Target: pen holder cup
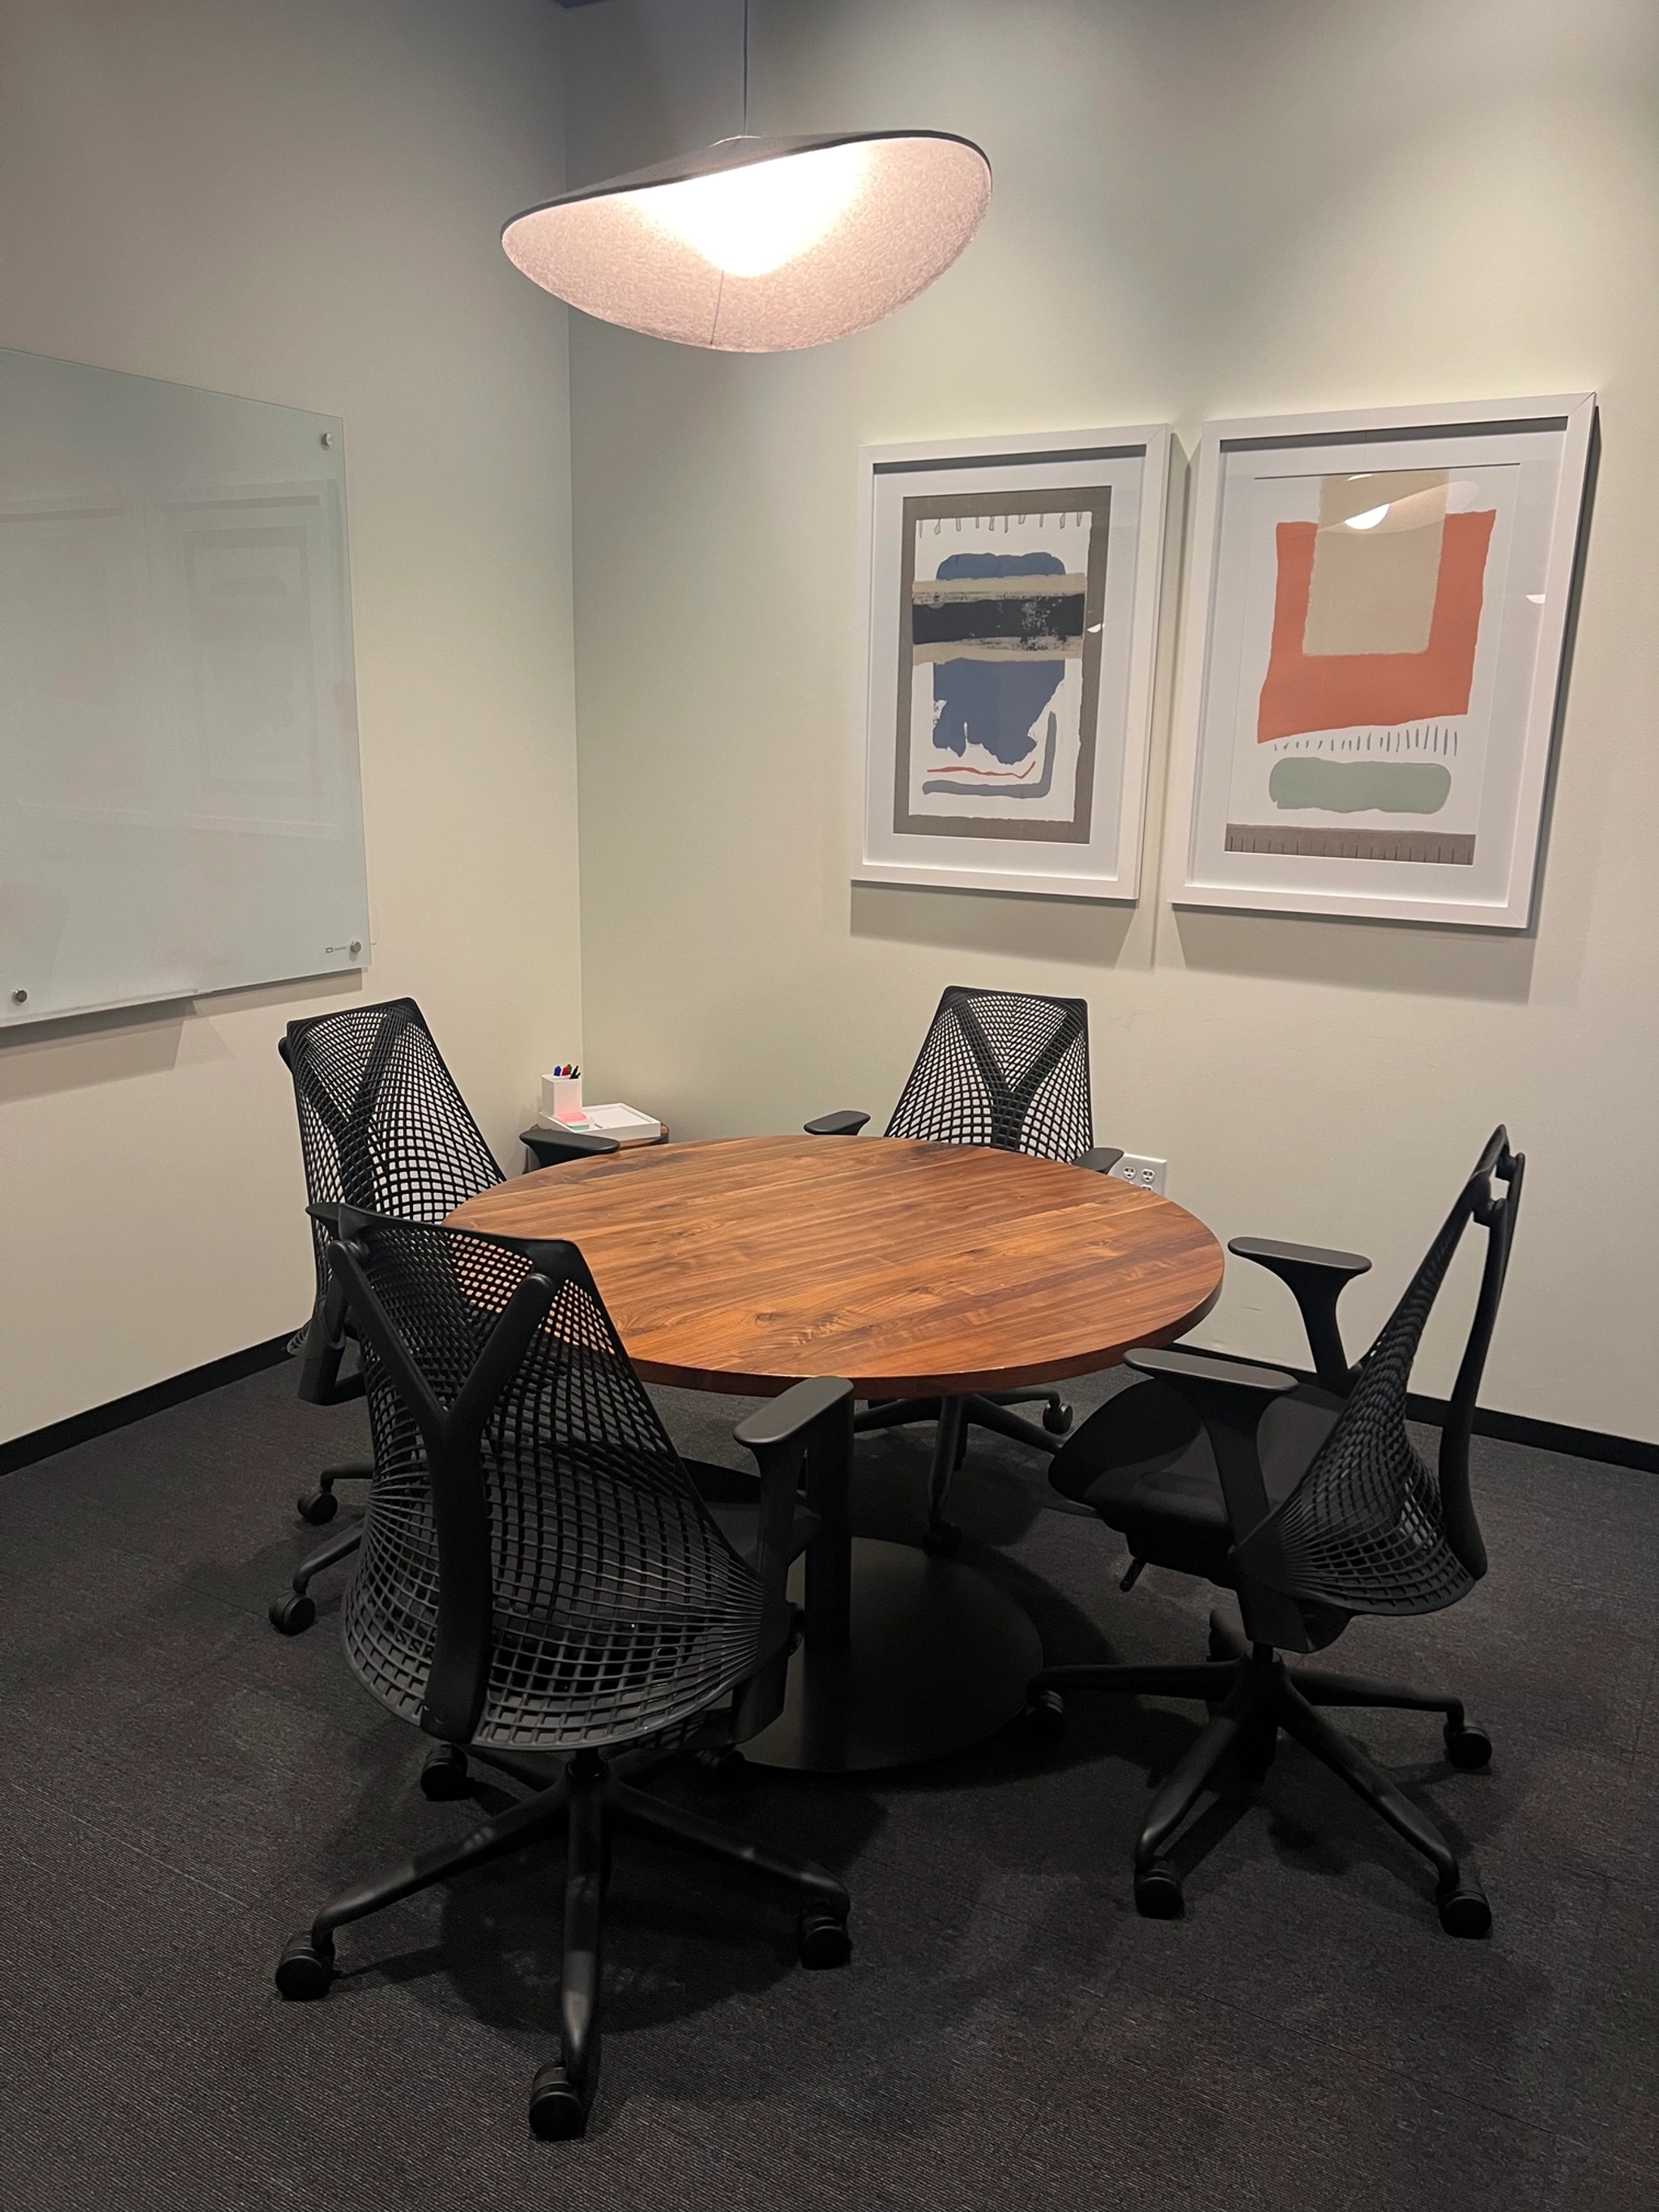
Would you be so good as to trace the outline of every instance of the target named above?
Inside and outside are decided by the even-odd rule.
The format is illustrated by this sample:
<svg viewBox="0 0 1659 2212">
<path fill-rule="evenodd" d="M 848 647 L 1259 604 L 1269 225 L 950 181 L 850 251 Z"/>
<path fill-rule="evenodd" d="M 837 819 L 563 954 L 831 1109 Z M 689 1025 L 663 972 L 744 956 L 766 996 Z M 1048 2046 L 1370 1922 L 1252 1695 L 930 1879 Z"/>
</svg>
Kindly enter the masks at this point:
<svg viewBox="0 0 1659 2212">
<path fill-rule="evenodd" d="M 581 1079 L 579 1075 L 572 1078 L 548 1077 L 542 1079 L 542 1113 L 544 1119 L 563 1122 L 577 1122 L 584 1119 Z"/>
</svg>

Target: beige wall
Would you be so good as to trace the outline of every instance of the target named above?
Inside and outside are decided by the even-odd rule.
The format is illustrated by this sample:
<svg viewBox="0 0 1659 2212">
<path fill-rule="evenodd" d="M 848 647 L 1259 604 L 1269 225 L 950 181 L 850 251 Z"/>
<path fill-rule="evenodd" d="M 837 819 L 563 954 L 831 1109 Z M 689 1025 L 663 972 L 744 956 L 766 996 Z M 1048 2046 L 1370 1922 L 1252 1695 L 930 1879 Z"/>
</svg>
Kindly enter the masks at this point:
<svg viewBox="0 0 1659 2212">
<path fill-rule="evenodd" d="M 1171 1193 L 1215 1227 L 1358 1246 L 1379 1265 L 1351 1297 L 1355 1322 L 1375 1325 L 1497 1118 L 1532 1155 L 1527 1204 L 1486 1400 L 1510 1411 L 1651 1439 L 1659 1436 L 1651 1284 L 1659 1223 L 1655 1164 L 1659 644 L 1652 586 L 1659 543 L 1659 13 L 1648 0 L 753 0 L 751 126 L 760 131 L 920 124 L 968 132 L 991 153 L 996 198 L 981 237 L 935 289 L 876 331 L 806 356 L 742 360 L 680 349 L 571 319 L 587 1068 L 597 1091 L 665 1114 L 685 1135 L 783 1129 L 836 1104 L 888 1111 L 940 988 L 951 980 L 1087 994 L 1091 1007 L 1098 1137 L 1169 1157 Z M 1189 448 L 1206 416 L 1565 392 L 1600 388 L 1606 450 L 1537 933 L 1522 937 L 1266 915 L 1176 915 L 1152 877 L 1138 909 L 848 885 L 846 763 L 861 691 L 854 594 L 856 451 L 860 442 L 1173 419 Z M 570 175 L 588 179 L 737 128 L 736 0 L 610 0 L 566 23 Z M 1266 1356 L 1297 1353 L 1287 1299 L 1237 1267 L 1206 1340 Z M 1447 1386 L 1449 1337 L 1437 1335 L 1420 1382 Z"/>
<path fill-rule="evenodd" d="M 514 1165 L 538 1070 L 578 1041 L 577 866 L 571 697 L 565 313 L 511 270 L 496 242 L 503 218 L 559 184 L 562 163 L 557 11 L 542 0 L 0 0 L 0 343 L 335 413 L 344 419 L 374 962 L 364 993 L 417 995 L 499 1155 Z M 307 1310 L 311 1282 L 293 1103 L 274 1049 L 286 1019 L 336 1005 L 357 988 L 337 980 L 9 1035 L 0 1048 L 0 1436 L 18 1434 L 294 1327 Z"/>
</svg>

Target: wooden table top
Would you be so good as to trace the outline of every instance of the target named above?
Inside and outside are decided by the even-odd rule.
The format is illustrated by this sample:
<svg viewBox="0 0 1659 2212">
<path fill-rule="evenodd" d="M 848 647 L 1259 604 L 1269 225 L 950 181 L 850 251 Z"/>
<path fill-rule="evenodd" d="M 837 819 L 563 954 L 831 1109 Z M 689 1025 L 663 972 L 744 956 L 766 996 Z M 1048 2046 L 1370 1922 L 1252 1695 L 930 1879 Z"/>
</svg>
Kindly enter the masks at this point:
<svg viewBox="0 0 1659 2212">
<path fill-rule="evenodd" d="M 1056 1380 L 1116 1363 L 1128 1348 L 1175 1340 L 1210 1310 L 1220 1291 L 1224 1255 L 1211 1232 L 1178 1205 L 1119 1180 L 1008 1152 L 892 1139 L 773 1137 L 635 1149 L 545 1169 L 500 1184 L 452 1213 L 449 1225 L 516 1237 L 573 1240 L 582 1250 L 632 1360 L 649 1382 L 769 1395 L 810 1375 L 844 1376 L 861 1398 L 953 1394 Z"/>
</svg>

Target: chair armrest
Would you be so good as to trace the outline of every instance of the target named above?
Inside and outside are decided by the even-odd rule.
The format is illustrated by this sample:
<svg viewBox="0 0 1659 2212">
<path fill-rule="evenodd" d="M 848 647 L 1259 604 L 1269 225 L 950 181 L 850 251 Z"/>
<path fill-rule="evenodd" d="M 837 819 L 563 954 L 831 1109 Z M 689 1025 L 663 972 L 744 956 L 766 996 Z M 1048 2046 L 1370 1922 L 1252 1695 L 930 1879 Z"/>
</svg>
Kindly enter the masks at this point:
<svg viewBox="0 0 1659 2212">
<path fill-rule="evenodd" d="M 830 1409 L 851 1400 L 852 1385 L 837 1378 L 817 1377 L 799 1382 L 779 1395 L 765 1401 L 738 1425 L 733 1432 L 735 1441 L 757 1455 L 792 1443 Z"/>
<path fill-rule="evenodd" d="M 1368 1257 L 1346 1252 L 1254 1237 L 1237 1237 L 1230 1241 L 1229 1249 L 1239 1256 L 1249 1258 L 1279 1273 L 1295 1267 L 1327 1273 L 1345 1281 L 1370 1270 L 1371 1264 Z"/>
<path fill-rule="evenodd" d="M 809 1121 L 804 1125 L 805 1133 L 817 1136 L 855 1136 L 870 1120 L 869 1115 L 856 1109 L 840 1109 Z"/>
<path fill-rule="evenodd" d="M 344 1303 L 337 1286 L 331 1282 L 327 1295 L 315 1306 L 301 1347 L 301 1376 L 297 1394 L 301 1402 L 317 1405 L 340 1405 L 366 1395 L 366 1379 L 360 1368 L 342 1377 L 340 1371 L 348 1341 Z"/>
<path fill-rule="evenodd" d="M 301 1368 L 298 1395 L 301 1402 L 320 1405 L 341 1404 L 366 1395 L 366 1381 L 360 1370 L 340 1380 L 340 1370 L 349 1339 L 348 1312 L 344 1287 L 330 1268 L 325 1290 L 314 1304 L 301 1349 Z M 313 1204 L 306 1208 L 308 1215 L 334 1236 L 339 1233 L 339 1207 Z"/>
<path fill-rule="evenodd" d="M 1123 1364 L 1135 1371 L 1180 1385 L 1184 1382 L 1194 1389 L 1242 1392 L 1241 1405 L 1248 1401 L 1272 1399 L 1296 1388 L 1297 1377 L 1283 1370 L 1175 1347 L 1146 1347 L 1128 1352 Z"/>
<path fill-rule="evenodd" d="M 1319 1383 L 1337 1395 L 1346 1395 L 1352 1384 L 1352 1371 L 1346 1353 L 1336 1316 L 1337 1303 L 1348 1281 L 1370 1270 L 1371 1262 L 1363 1255 L 1259 1238 L 1241 1237 L 1230 1240 L 1229 1251 L 1264 1267 L 1285 1282 L 1298 1303 Z"/>
<path fill-rule="evenodd" d="M 764 1583 L 781 1594 L 787 1581 L 797 1498 L 810 1460 L 851 1458 L 853 1393 L 850 1382 L 828 1376 L 804 1380 L 749 1414 L 733 1431 L 734 1440 L 756 1455 L 761 1482 L 761 1524 L 754 1565 Z"/>
<path fill-rule="evenodd" d="M 586 1157 L 613 1153 L 622 1149 L 617 1139 L 599 1133 L 568 1128 L 546 1129 L 538 1127 L 521 1132 L 521 1140 L 536 1158 L 538 1167 L 545 1167 Z"/>
<path fill-rule="evenodd" d="M 1074 1164 L 1080 1169 L 1107 1175 L 1124 1156 L 1124 1148 L 1113 1146 L 1095 1146 L 1079 1156 Z"/>
</svg>

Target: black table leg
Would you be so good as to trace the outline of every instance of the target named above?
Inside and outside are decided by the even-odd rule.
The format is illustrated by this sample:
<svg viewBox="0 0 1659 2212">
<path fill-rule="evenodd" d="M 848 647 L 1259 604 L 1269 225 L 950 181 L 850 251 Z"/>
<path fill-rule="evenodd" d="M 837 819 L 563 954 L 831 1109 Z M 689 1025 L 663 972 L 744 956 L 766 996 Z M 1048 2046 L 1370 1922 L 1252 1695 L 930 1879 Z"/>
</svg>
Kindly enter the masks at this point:
<svg viewBox="0 0 1659 2212">
<path fill-rule="evenodd" d="M 1024 1708 L 1027 1682 L 1043 1663 L 1041 1639 L 1025 1611 L 984 1573 L 913 1547 L 867 1538 L 851 1540 L 848 1633 L 845 1645 L 827 1650 L 809 1633 L 790 1662 L 785 1709 L 767 1729 L 743 1747 L 754 1764 L 817 1772 L 862 1771 L 908 1765 L 945 1756 L 984 1739 L 1013 1719 Z M 798 1562 L 790 1592 L 799 1601 L 807 1580 Z"/>
<path fill-rule="evenodd" d="M 1040 1638 L 1025 1611 L 982 1572 L 915 1547 L 851 1535 L 845 1455 L 827 1449 L 808 1470 L 808 1501 L 823 1519 L 822 1529 L 791 1574 L 790 1595 L 805 1607 L 807 1624 L 802 1646 L 791 1658 L 785 1711 L 744 1749 L 748 1759 L 759 1765 L 819 1772 L 862 1771 L 906 1765 L 946 1755 L 992 1735 L 1024 1709 L 1027 1682 L 1043 1663 Z M 946 1441 L 946 1468 L 953 1468 L 963 1401 L 957 1399 L 957 1422 Z"/>
</svg>

